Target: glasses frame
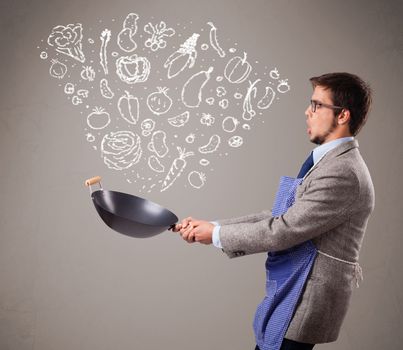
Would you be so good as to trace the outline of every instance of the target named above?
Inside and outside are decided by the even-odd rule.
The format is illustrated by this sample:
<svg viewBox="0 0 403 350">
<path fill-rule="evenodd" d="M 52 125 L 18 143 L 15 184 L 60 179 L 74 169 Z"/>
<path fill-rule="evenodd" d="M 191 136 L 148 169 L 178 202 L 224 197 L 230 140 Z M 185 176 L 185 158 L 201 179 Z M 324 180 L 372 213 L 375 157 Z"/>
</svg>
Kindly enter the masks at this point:
<svg viewBox="0 0 403 350">
<path fill-rule="evenodd" d="M 310 100 L 310 104 L 312 112 L 315 113 L 317 109 L 318 105 L 320 107 L 318 108 L 323 107 L 328 108 L 336 110 L 338 109 L 342 110 L 346 108 L 344 107 L 333 105 L 327 104 L 314 100 Z"/>
</svg>

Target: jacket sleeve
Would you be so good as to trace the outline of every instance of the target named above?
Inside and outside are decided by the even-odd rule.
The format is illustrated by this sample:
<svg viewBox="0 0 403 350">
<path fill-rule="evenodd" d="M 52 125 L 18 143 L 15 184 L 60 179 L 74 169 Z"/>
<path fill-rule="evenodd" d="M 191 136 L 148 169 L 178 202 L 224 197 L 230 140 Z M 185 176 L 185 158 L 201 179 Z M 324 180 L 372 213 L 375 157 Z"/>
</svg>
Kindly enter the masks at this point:
<svg viewBox="0 0 403 350">
<path fill-rule="evenodd" d="M 320 235 L 345 222 L 350 214 L 350 209 L 358 199 L 359 185 L 357 176 L 349 169 L 342 170 L 335 169 L 313 178 L 304 191 L 298 191 L 294 205 L 283 215 L 278 217 L 269 216 L 256 222 L 242 223 L 235 223 L 222 226 L 220 230 L 220 240 L 224 251 L 230 258 L 234 257 L 263 252 L 284 250 Z"/>
<path fill-rule="evenodd" d="M 258 213 L 250 214 L 238 217 L 230 218 L 227 219 L 213 220 L 221 226 L 225 225 L 243 223 L 252 223 L 257 222 L 269 217 L 271 215 L 271 211 L 269 210 L 265 210 L 263 211 Z"/>
</svg>

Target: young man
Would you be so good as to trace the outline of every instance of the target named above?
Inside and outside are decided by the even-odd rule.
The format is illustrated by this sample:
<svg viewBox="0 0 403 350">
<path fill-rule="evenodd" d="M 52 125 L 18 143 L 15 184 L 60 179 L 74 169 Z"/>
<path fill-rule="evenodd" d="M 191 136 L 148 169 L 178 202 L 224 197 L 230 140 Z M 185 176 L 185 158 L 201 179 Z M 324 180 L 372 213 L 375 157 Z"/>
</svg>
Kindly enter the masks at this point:
<svg viewBox="0 0 403 350">
<path fill-rule="evenodd" d="M 174 231 L 179 232 L 185 241 L 213 244 L 222 249 L 230 258 L 263 252 L 269 253 L 266 263 L 267 280 L 265 297 L 257 309 L 254 321 L 254 327 L 257 349 L 265 350 L 286 349 L 312 349 L 314 344 L 332 342 L 336 340 L 347 311 L 353 289 L 361 276 L 361 269 L 358 263 L 359 253 L 369 217 L 374 207 L 374 190 L 369 172 L 360 154 L 355 137 L 365 123 L 371 103 L 371 92 L 369 86 L 355 75 L 346 73 L 331 73 L 310 79 L 314 90 L 311 101 L 305 112 L 309 140 L 317 145 L 303 165 L 297 178 L 283 177 L 272 210 L 231 219 L 219 220 L 213 223 L 188 217 L 175 227 Z"/>
</svg>

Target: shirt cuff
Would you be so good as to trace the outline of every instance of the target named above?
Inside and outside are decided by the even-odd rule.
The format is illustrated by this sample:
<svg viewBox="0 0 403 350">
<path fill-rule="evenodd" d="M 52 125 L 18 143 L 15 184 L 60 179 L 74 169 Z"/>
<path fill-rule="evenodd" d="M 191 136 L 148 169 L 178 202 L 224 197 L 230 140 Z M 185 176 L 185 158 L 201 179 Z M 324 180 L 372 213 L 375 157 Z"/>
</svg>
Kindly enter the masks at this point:
<svg viewBox="0 0 403 350">
<path fill-rule="evenodd" d="M 221 244 L 219 234 L 221 226 L 217 224 L 216 224 L 213 231 L 212 237 L 212 241 L 214 246 L 221 249 L 223 248 Z"/>
</svg>

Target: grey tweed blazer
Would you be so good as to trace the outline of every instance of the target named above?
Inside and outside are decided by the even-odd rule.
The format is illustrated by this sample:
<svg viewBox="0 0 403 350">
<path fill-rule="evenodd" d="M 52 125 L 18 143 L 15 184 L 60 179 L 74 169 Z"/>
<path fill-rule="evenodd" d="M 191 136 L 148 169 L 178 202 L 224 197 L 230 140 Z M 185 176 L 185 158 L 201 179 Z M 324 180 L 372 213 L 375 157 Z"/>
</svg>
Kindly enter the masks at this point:
<svg viewBox="0 0 403 350">
<path fill-rule="evenodd" d="M 220 239 L 224 251 L 230 258 L 263 252 L 284 250 L 308 240 L 312 240 L 318 250 L 333 257 L 354 263 L 358 261 L 359 254 L 369 217 L 374 208 L 374 189 L 370 175 L 358 149 L 358 142 L 354 140 L 342 144 L 330 151 L 310 170 L 297 190 L 295 204 L 281 217 L 272 217 L 270 209 L 258 213 L 230 219 L 216 220 L 221 226 Z M 336 341 L 348 308 L 350 299 L 355 283 L 356 266 L 339 261 L 322 254 L 318 254 L 286 334 L 286 339 L 313 344 Z"/>
</svg>

